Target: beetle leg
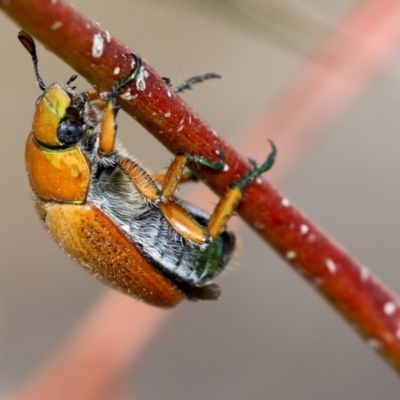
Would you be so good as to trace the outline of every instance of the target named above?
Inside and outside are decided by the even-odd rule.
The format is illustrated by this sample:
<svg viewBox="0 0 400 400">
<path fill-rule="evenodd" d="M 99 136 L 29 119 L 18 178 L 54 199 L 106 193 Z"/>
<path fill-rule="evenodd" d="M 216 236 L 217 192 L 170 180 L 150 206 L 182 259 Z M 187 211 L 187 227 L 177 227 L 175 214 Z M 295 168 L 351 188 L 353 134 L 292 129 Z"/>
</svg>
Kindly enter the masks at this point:
<svg viewBox="0 0 400 400">
<path fill-rule="evenodd" d="M 202 225 L 198 222 L 178 203 L 172 200 L 168 202 L 162 202 L 159 204 L 159 208 L 163 215 L 172 227 L 180 234 L 185 238 L 199 245 L 204 244 L 210 242 L 210 236 L 206 227 Z"/>
<path fill-rule="evenodd" d="M 207 243 L 221 234 L 228 220 L 233 214 L 238 204 L 242 198 L 243 192 L 247 185 L 263 173 L 269 170 L 273 165 L 276 155 L 276 148 L 271 141 L 272 150 L 265 162 L 259 167 L 252 163 L 253 169 L 239 181 L 233 184 L 219 201 L 206 227 L 198 223 L 181 205 L 177 203 L 171 198 L 179 183 L 183 174 L 183 170 L 189 157 L 183 154 L 178 154 L 167 171 L 164 177 L 161 192 L 156 183 L 149 174 L 131 159 L 123 157 L 118 157 L 118 163 L 120 167 L 143 195 L 151 201 L 164 200 L 159 203 L 160 210 L 172 227 L 184 237 L 200 245 Z"/>
<path fill-rule="evenodd" d="M 99 99 L 100 99 L 99 93 L 96 89 L 92 88 L 86 91 L 87 97 L 87 101 L 92 102 L 90 101 L 95 101 Z"/>
<path fill-rule="evenodd" d="M 102 155 L 109 155 L 114 150 L 117 126 L 116 117 L 119 110 L 119 107 L 116 102 L 119 92 L 127 85 L 134 81 L 137 77 L 139 75 L 142 63 L 140 57 L 132 54 L 135 64 L 129 75 L 123 78 L 115 84 L 110 93 L 110 95 L 105 106 L 104 111 L 101 131 L 99 137 L 99 149 Z"/>
<path fill-rule="evenodd" d="M 201 226 L 178 204 L 174 202 L 160 203 L 160 209 L 166 218 L 175 229 L 185 237 L 199 244 L 206 243 L 220 235 L 229 219 L 233 214 L 242 198 L 243 192 L 247 185 L 263 173 L 267 171 L 273 166 L 277 152 L 274 144 L 271 141 L 272 150 L 265 162 L 259 167 L 252 161 L 252 170 L 239 181 L 232 184 L 227 191 L 219 201 L 210 218 L 207 225 L 207 229 Z M 190 157 L 179 153 L 176 157 L 165 175 L 162 186 L 163 199 L 167 199 L 171 198 L 179 183 L 183 168 Z"/>
<path fill-rule="evenodd" d="M 155 202 L 160 200 L 161 195 L 161 191 L 151 177 L 140 165 L 129 158 L 121 156 L 117 160 L 119 166 L 123 172 L 127 175 L 130 180 L 136 187 L 144 197 L 151 201 Z"/>
<path fill-rule="evenodd" d="M 139 164 L 127 157 L 118 157 L 117 161 L 119 166 L 122 170 L 136 187 L 143 196 L 147 199 L 151 201 L 158 201 L 161 195 L 161 191 L 151 177 Z"/>
<path fill-rule="evenodd" d="M 144 197 L 153 202 L 157 202 L 160 210 L 172 227 L 184 237 L 200 245 L 209 242 L 209 235 L 206 228 L 200 224 L 179 204 L 173 200 L 163 201 L 162 192 L 147 172 L 135 162 L 129 158 L 120 156 L 117 161 L 119 166 Z M 179 165 L 178 161 L 175 165 Z"/>
<path fill-rule="evenodd" d="M 171 198 L 176 190 L 178 186 L 184 178 L 185 173 L 184 169 L 187 163 L 188 162 L 192 162 L 210 169 L 218 171 L 223 169 L 225 165 L 225 160 L 222 156 L 218 162 L 213 162 L 209 160 L 205 157 L 180 153 L 178 153 L 175 157 L 165 174 L 164 178 L 162 182 L 162 191 L 163 199 L 167 200 Z M 192 176 L 187 176 L 187 179 L 193 179 L 194 174 L 192 172 Z M 219 154 L 223 154 L 220 151 Z"/>
<path fill-rule="evenodd" d="M 195 182 L 199 180 L 197 176 L 193 171 L 189 170 L 185 170 L 181 175 L 180 179 L 179 184 L 181 184 L 189 182 Z M 162 186 L 163 180 L 164 182 L 165 176 L 167 171 L 158 171 L 150 174 L 150 175 L 153 180 L 157 185 Z"/>
<path fill-rule="evenodd" d="M 116 134 L 117 126 L 116 117 L 119 107 L 113 102 L 111 95 L 105 106 L 104 111 L 101 131 L 99 137 L 99 150 L 102 154 L 106 156 L 110 154 L 114 150 Z"/>
<path fill-rule="evenodd" d="M 162 193 L 163 199 L 167 200 L 172 197 L 180 182 L 185 166 L 187 162 L 187 157 L 183 154 L 177 154 L 174 160 L 173 160 L 165 174 L 164 178 L 162 182 Z"/>
<path fill-rule="evenodd" d="M 247 185 L 262 174 L 267 171 L 273 166 L 277 152 L 275 145 L 270 141 L 272 148 L 272 150 L 265 162 L 259 167 L 252 163 L 253 169 L 238 182 L 232 184 L 231 186 L 218 203 L 208 222 L 207 227 L 211 238 L 214 238 L 220 235 L 227 221 L 233 214 L 238 204 L 243 196 L 243 192 Z"/>
<path fill-rule="evenodd" d="M 161 201 L 158 206 L 163 215 L 174 229 L 184 237 L 200 245 L 209 242 L 209 235 L 206 228 L 200 224 L 179 204 L 172 199 L 173 194 L 184 176 L 184 168 L 189 157 L 180 153 L 175 158 L 164 175 L 162 182 L 161 197 Z"/>
<path fill-rule="evenodd" d="M 103 96 L 101 96 L 97 90 L 92 88 L 92 89 L 87 90 L 86 95 L 87 95 L 87 99 L 86 101 L 90 103 L 90 105 L 94 107 L 103 111 L 105 111 L 104 110 L 106 106 L 106 101 Z"/>
<path fill-rule="evenodd" d="M 185 165 L 189 161 L 217 170 L 223 169 L 226 161 L 222 158 L 219 162 L 214 163 L 201 156 L 196 156 L 178 153 L 165 174 L 162 184 L 162 201 L 159 205 L 160 210 L 173 228 L 177 231 L 184 237 L 200 245 L 206 243 L 210 242 L 210 235 L 207 228 L 198 223 L 181 205 L 172 200 L 173 195 L 182 179 L 184 172 Z"/>
</svg>

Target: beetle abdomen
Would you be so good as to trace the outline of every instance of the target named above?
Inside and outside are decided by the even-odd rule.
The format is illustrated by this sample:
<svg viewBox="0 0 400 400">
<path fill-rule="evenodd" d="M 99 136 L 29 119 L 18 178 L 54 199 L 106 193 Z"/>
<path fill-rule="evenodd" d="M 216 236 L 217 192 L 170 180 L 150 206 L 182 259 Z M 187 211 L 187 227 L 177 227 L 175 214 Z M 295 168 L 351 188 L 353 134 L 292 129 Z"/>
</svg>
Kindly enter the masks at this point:
<svg viewBox="0 0 400 400">
<path fill-rule="evenodd" d="M 176 277 L 184 282 L 191 283 L 198 285 L 204 285 L 218 275 L 223 269 L 231 257 L 235 244 L 235 238 L 231 231 L 226 230 L 212 242 L 204 245 L 197 245 L 184 238 L 171 227 L 162 214 L 154 210 L 150 210 L 130 223 L 132 227 L 130 235 L 135 242 L 139 245 L 142 252 L 148 258 L 160 269 L 168 273 L 169 276 Z M 191 206 L 188 210 L 196 221 L 206 227 L 209 216 L 201 210 Z"/>
<path fill-rule="evenodd" d="M 137 247 L 146 259 L 160 270 L 166 273 L 168 277 L 174 281 L 181 281 L 197 285 L 203 285 L 210 281 L 219 274 L 230 259 L 235 246 L 235 237 L 230 231 L 226 230 L 209 244 L 199 245 L 194 243 L 180 235 L 169 223 L 156 207 L 150 207 L 143 213 L 132 218 L 123 219 L 115 213 L 107 215 L 119 226 L 123 228 L 124 232 Z M 187 203 L 179 201 L 181 205 L 203 226 L 207 225 L 209 215 L 203 211 Z M 102 212 L 109 212 L 112 210 L 102 208 Z M 124 208 L 128 208 L 129 204 L 125 203 Z"/>
</svg>

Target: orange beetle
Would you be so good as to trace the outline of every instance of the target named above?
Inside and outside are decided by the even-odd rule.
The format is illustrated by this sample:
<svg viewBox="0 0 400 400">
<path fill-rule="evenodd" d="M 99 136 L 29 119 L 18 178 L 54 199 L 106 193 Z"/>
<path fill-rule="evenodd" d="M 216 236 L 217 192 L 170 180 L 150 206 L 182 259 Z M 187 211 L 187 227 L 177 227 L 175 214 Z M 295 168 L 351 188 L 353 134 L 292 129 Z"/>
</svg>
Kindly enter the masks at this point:
<svg viewBox="0 0 400 400">
<path fill-rule="evenodd" d="M 228 189 L 211 216 L 191 205 L 175 198 L 174 193 L 179 183 L 191 177 L 183 171 L 188 160 L 211 168 L 220 169 L 224 166 L 223 162 L 213 164 L 202 157 L 182 154 L 177 155 L 165 174 L 151 175 L 115 144 L 116 132 L 117 97 L 123 87 L 138 80 L 142 70 L 140 57 L 133 55 L 135 64 L 130 74 L 118 82 L 109 93 L 98 93 L 93 89 L 78 94 L 71 84 L 76 78 L 75 74 L 64 84 L 57 82 L 46 87 L 39 74 L 34 40 L 22 30 L 18 38 L 31 55 L 37 80 L 43 93 L 37 101 L 33 124 L 26 144 L 26 164 L 36 209 L 45 227 L 55 241 L 75 260 L 94 276 L 110 286 L 146 302 L 161 307 L 173 307 L 183 299 L 215 299 L 219 297 L 219 287 L 210 281 L 224 269 L 235 247 L 235 237 L 224 225 L 232 215 L 246 185 L 273 165 L 276 153 L 275 146 L 264 164 L 252 171 Z"/>
</svg>

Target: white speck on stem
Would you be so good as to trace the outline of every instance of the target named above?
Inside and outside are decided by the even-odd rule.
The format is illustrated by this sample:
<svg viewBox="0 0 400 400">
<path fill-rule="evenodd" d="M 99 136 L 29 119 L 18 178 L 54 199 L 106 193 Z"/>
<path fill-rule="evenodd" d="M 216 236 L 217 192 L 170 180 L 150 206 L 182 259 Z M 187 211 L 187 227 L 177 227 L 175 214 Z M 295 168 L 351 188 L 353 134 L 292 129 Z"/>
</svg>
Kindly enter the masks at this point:
<svg viewBox="0 0 400 400">
<path fill-rule="evenodd" d="M 63 24 L 63 22 L 61 21 L 57 21 L 51 26 L 51 30 L 56 30 L 60 28 Z"/>
<path fill-rule="evenodd" d="M 300 227 L 300 232 L 304 235 L 306 235 L 309 231 L 309 229 L 308 225 L 304 224 L 303 223 Z"/>
<path fill-rule="evenodd" d="M 331 274 L 335 274 L 337 270 L 337 267 L 333 260 L 329 259 L 326 259 L 325 262 L 326 266 Z"/>
<path fill-rule="evenodd" d="M 287 207 L 291 206 L 290 205 L 290 203 L 288 199 L 287 198 L 283 198 L 281 202 L 282 206 Z"/>
<path fill-rule="evenodd" d="M 361 278 L 361 279 L 363 282 L 367 281 L 370 275 L 370 273 L 369 271 L 366 267 L 362 267 L 361 270 L 361 274 L 360 272 Z"/>
<path fill-rule="evenodd" d="M 148 72 L 146 71 L 145 70 L 142 66 L 136 78 L 136 89 L 139 91 L 143 91 L 146 89 L 146 85 L 145 78 L 149 77 L 148 76 Z"/>
<path fill-rule="evenodd" d="M 126 92 L 120 95 L 121 98 L 126 101 L 129 101 L 135 98 L 136 97 L 138 96 L 136 95 L 132 95 L 132 94 L 128 89 Z"/>
<path fill-rule="evenodd" d="M 396 310 L 396 304 L 392 302 L 388 302 L 384 305 L 383 310 L 385 315 L 389 316 L 394 314 Z"/>
<path fill-rule="evenodd" d="M 286 257 L 288 260 L 292 260 L 296 258 L 297 255 L 295 251 L 291 250 L 286 253 Z"/>
<path fill-rule="evenodd" d="M 101 33 L 98 33 L 94 35 L 93 39 L 92 52 L 92 56 L 96 58 L 100 58 L 103 53 L 104 49 L 104 40 Z"/>
<path fill-rule="evenodd" d="M 114 70 L 113 73 L 114 75 L 118 75 L 119 74 L 121 70 L 120 67 L 117 66 Z"/>
</svg>

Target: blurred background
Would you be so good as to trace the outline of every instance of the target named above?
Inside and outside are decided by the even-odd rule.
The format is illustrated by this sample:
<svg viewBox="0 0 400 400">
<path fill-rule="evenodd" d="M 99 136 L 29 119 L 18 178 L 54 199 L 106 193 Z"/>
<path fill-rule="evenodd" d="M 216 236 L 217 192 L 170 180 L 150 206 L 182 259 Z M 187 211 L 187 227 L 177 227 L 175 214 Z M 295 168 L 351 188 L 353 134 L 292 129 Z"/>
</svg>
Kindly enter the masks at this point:
<svg viewBox="0 0 400 400">
<path fill-rule="evenodd" d="M 180 305 L 146 352 L 132 383 L 142 399 L 276 399 L 398 399 L 398 378 L 316 293 L 249 229 L 241 226 L 241 248 L 232 267 L 218 279 L 224 294 L 218 302 L 186 303 Z M 347 0 L 278 0 L 274 1 L 260 0 L 130 0 L 98 1 L 74 0 L 76 7 L 133 48 L 163 75 L 178 83 L 193 75 L 212 71 L 223 75 L 223 80 L 200 85 L 183 96 L 226 140 L 234 144 L 246 142 L 244 136 L 275 103 L 303 68 L 331 30 L 359 2 Z M 29 57 L 16 38 L 19 27 L 0 13 L 0 68 L 2 144 L 0 148 L 0 245 L 1 257 L 0 280 L 0 392 L 4 393 L 19 386 L 63 343 L 88 310 L 107 289 L 67 258 L 41 227 L 33 210 L 24 164 L 24 145 L 31 124 L 35 101 L 39 94 Z M 400 210 L 400 184 L 398 180 L 400 168 L 400 59 L 397 55 L 371 79 L 356 100 L 322 129 L 290 173 L 282 173 L 288 160 L 278 157 L 271 180 L 286 196 L 392 289 L 400 294 Z M 172 156 L 136 123 L 121 113 L 119 134 L 127 148 L 147 166 L 154 170 L 168 166 Z M 41 75 L 46 83 L 66 79 L 74 72 L 39 44 L 38 49 Z M 269 149 L 263 137 L 255 145 L 266 155 Z M 77 82 L 78 88 L 85 89 L 87 85 L 81 77 Z M 189 197 L 194 186 L 180 190 Z M 291 137 L 283 139 L 281 146 L 290 146 Z M 202 204 L 200 199 L 197 204 L 211 210 L 213 203 Z"/>
</svg>

